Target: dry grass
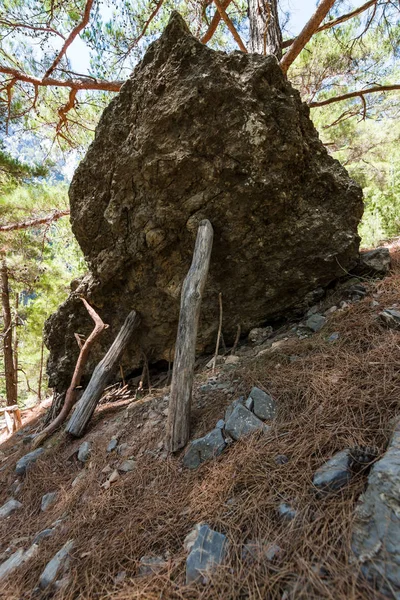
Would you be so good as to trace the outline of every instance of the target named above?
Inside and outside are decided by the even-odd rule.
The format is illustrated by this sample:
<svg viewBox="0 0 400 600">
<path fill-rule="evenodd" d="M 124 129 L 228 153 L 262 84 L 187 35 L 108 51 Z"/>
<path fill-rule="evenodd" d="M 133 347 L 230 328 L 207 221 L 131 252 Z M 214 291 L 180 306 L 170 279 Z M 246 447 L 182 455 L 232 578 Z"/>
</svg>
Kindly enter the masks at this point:
<svg viewBox="0 0 400 600">
<path fill-rule="evenodd" d="M 39 555 L 15 574 L 4 587 L 3 598 L 10 600 L 29 598 L 47 561 L 69 538 L 77 541 L 73 555 L 70 585 L 55 598 L 91 600 L 171 599 L 198 600 L 264 599 L 272 600 L 297 599 L 364 600 L 381 597 L 360 579 L 350 551 L 351 524 L 357 499 L 365 487 L 366 477 L 361 474 L 341 493 L 322 499 L 316 498 L 311 486 L 313 471 L 335 452 L 352 445 L 373 445 L 384 451 L 391 433 L 393 420 L 400 411 L 400 333 L 383 328 L 376 319 L 379 308 L 371 307 L 371 295 L 343 312 L 333 314 L 324 330 L 308 340 L 290 340 L 277 352 L 267 353 L 233 373 L 244 381 L 239 387 L 246 390 L 256 384 L 275 395 L 280 408 L 277 421 L 269 435 L 256 435 L 232 446 L 216 461 L 205 465 L 195 473 L 182 470 L 180 457 L 160 460 L 148 455 L 138 458 L 136 471 L 123 477 L 108 490 L 101 489 L 101 470 L 109 460 L 105 451 L 106 441 L 100 435 L 96 438 L 91 467 L 83 481 L 72 490 L 71 482 L 79 470 L 68 443 L 60 440 L 28 474 L 21 499 L 25 508 L 0 526 L 2 552 L 14 538 L 27 538 L 15 546 L 27 546 L 35 534 L 57 518 L 65 516 L 56 536 L 41 543 Z M 228 535 L 231 550 L 229 560 L 205 586 L 185 586 L 184 581 L 185 559 L 182 540 L 199 520 Z M 276 563 L 246 563 L 241 558 L 242 544 L 251 541 L 278 543 L 284 552 Z M 382 308 L 400 301 L 400 261 L 396 256 L 393 276 L 369 287 L 378 294 Z M 214 395 L 211 406 L 194 412 L 194 431 L 197 436 L 211 428 L 227 403 L 226 395 Z M 146 577 L 137 577 L 138 561 L 144 555 L 165 555 L 169 564 L 161 573 Z M 39 513 L 41 495 L 55 489 L 61 490 L 61 501 L 47 513 Z M 281 501 L 290 502 L 298 511 L 293 522 L 281 522 L 276 513 Z M 150 440 L 136 426 L 134 412 L 126 435 L 136 436 L 138 444 L 154 444 L 162 433 Z M 13 474 L 8 468 L 2 474 L 1 499 L 5 499 Z M 275 464 L 275 456 L 285 454 L 290 461 L 282 465 Z M 341 335 L 336 343 L 329 343 L 326 339 L 335 330 Z M 116 585 L 115 578 L 120 571 L 127 571 L 124 581 Z"/>
</svg>

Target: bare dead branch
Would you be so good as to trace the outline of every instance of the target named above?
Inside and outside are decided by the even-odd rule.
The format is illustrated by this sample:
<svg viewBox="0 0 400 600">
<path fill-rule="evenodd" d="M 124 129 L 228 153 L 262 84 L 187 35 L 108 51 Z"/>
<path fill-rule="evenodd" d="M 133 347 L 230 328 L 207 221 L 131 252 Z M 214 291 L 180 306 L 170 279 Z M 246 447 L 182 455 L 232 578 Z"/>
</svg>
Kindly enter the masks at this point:
<svg viewBox="0 0 400 600">
<path fill-rule="evenodd" d="M 235 28 L 224 7 L 220 0 L 213 0 L 221 17 L 224 21 L 234 38 L 239 47 L 242 52 L 247 53 L 247 50 L 239 34 Z"/>
<path fill-rule="evenodd" d="M 67 113 L 75 107 L 76 103 L 76 99 L 77 89 L 71 89 L 69 94 L 69 98 L 67 103 L 59 108 L 58 112 L 60 119 L 58 125 L 57 123 L 56 131 L 58 134 L 61 130 L 67 123 Z"/>
<path fill-rule="evenodd" d="M 389 85 L 376 86 L 369 88 L 367 88 L 332 97 L 325 100 L 318 101 L 314 101 L 308 104 L 309 107 L 312 108 L 324 106 L 337 102 L 357 97 L 362 97 L 367 94 L 381 92 L 400 90 L 400 84 L 395 84 Z"/>
<path fill-rule="evenodd" d="M 6 232 L 25 229 L 38 226 L 44 224 L 48 224 L 70 214 L 70 210 L 65 210 L 61 211 L 57 210 L 51 214 L 44 217 L 39 217 L 35 219 L 31 219 L 24 221 L 19 222 L 0 226 L 0 232 Z"/>
<path fill-rule="evenodd" d="M 78 24 L 72 31 L 66 40 L 61 49 L 59 53 L 49 68 L 44 75 L 44 79 L 49 77 L 52 72 L 54 71 L 69 47 L 82 30 L 85 28 L 89 21 L 91 8 L 92 8 L 94 0 L 87 0 L 82 20 Z"/>
<path fill-rule="evenodd" d="M 316 33 L 329 29 L 345 22 L 367 10 L 372 6 L 377 4 L 378 0 L 370 0 L 354 10 L 328 22 L 320 26 L 315 32 Z M 292 45 L 295 40 L 295 38 L 283 41 L 282 48 L 286 48 Z"/>
<path fill-rule="evenodd" d="M 329 11 L 333 6 L 336 0 L 322 0 L 315 12 L 306 24 L 302 30 L 281 60 L 280 65 L 284 73 L 286 73 L 291 65 L 314 34 Z"/>
<path fill-rule="evenodd" d="M 63 407 L 61 411 L 57 417 L 34 439 L 33 446 L 35 448 L 39 447 L 51 434 L 59 428 L 61 424 L 65 421 L 76 401 L 77 389 L 79 387 L 84 368 L 88 358 L 90 350 L 98 336 L 108 327 L 102 320 L 96 312 L 83 297 L 81 299 L 95 324 L 94 329 L 81 347 L 70 386 L 67 391 Z"/>
<path fill-rule="evenodd" d="M 217 9 L 206 32 L 203 36 L 200 41 L 205 45 L 213 36 L 221 20 L 220 12 Z M 233 0 L 224 0 L 222 3 L 222 7 L 226 10 L 232 1 Z"/>
</svg>

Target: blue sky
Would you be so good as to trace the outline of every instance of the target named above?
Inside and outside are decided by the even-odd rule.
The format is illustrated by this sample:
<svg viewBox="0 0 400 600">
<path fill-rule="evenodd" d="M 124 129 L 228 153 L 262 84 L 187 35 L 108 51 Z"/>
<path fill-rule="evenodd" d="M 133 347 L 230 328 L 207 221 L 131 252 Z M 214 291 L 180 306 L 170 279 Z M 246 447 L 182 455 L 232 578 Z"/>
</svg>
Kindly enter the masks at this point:
<svg viewBox="0 0 400 600">
<path fill-rule="evenodd" d="M 296 35 L 301 29 L 316 9 L 316 0 L 280 0 L 280 5 L 283 11 L 290 13 L 290 18 L 287 29 L 290 35 Z M 89 69 L 89 53 L 85 43 L 78 36 L 68 50 L 67 55 L 71 62 L 73 70 L 79 73 L 86 74 Z M 106 20 L 112 17 L 112 6 L 103 4 L 103 10 L 102 8 L 103 18 Z"/>
</svg>

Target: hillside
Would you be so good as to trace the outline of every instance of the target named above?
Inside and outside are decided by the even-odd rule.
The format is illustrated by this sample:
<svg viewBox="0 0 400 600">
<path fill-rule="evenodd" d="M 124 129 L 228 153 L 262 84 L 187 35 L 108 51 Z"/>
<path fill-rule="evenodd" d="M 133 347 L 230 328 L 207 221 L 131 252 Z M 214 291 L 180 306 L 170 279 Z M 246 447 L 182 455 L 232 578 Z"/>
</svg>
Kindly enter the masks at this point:
<svg viewBox="0 0 400 600">
<path fill-rule="evenodd" d="M 162 449 L 168 402 L 168 387 L 157 387 L 139 400 L 124 392 L 123 398 L 101 403 L 83 440 L 66 439 L 61 431 L 46 443 L 45 451 L 23 476 L 17 477 L 14 470 L 18 459 L 30 451 L 28 436 L 39 429 L 42 415 L 25 424 L 23 429 L 0 445 L 0 506 L 13 497 L 22 504 L 10 516 L 0 519 L 0 564 L 20 549 L 33 548 L 31 557 L 0 581 L 0 597 L 9 600 L 52 597 L 65 600 L 80 599 L 146 600 L 165 599 L 308 599 L 360 600 L 384 598 L 363 579 L 351 549 L 352 528 L 358 499 L 367 486 L 367 469 L 361 468 L 340 491 L 320 495 L 312 484 L 314 472 L 338 451 L 356 447 L 376 448 L 378 460 L 385 452 L 400 412 L 400 331 L 385 326 L 378 316 L 383 309 L 396 307 L 400 301 L 400 252 L 392 247 L 392 273 L 383 280 L 344 280 L 316 307 L 328 316 L 321 331 L 311 334 L 294 322 L 283 325 L 259 347 L 245 340 L 231 359 L 219 365 L 214 375 L 205 365 L 211 357 L 199 360 L 193 400 L 192 440 L 206 434 L 224 414 L 226 408 L 241 395 L 246 398 L 254 385 L 270 393 L 277 403 L 277 415 L 268 428 L 230 444 L 220 456 L 191 471 L 183 467 L 182 454 L 171 457 Z M 185 537 L 201 522 L 228 536 L 228 552 L 223 564 L 202 582 L 185 584 Z M 37 583 L 49 560 L 70 540 L 74 541 L 64 575 L 60 569 L 57 586 L 40 590 Z M 42 496 L 57 491 L 56 499 L 45 511 L 41 510 Z M 77 459 L 82 442 L 89 442 L 91 452 L 85 461 Z M 357 294 L 351 286 L 362 284 L 366 291 Z M 37 533 L 52 529 L 34 545 Z M 283 502 L 291 510 L 280 509 Z"/>
</svg>

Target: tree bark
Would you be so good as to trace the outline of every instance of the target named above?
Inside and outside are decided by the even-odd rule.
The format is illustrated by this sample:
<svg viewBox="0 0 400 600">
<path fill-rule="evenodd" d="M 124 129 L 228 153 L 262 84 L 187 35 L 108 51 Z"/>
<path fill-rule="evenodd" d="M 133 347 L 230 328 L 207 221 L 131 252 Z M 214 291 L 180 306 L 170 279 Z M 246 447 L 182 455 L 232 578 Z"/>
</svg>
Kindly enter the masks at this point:
<svg viewBox="0 0 400 600">
<path fill-rule="evenodd" d="M 19 343 L 18 336 L 18 330 L 19 318 L 18 314 L 19 304 L 19 293 L 16 293 L 15 298 L 15 320 L 13 330 L 13 339 L 14 337 L 13 352 L 14 365 L 15 381 L 16 394 L 18 397 L 18 371 L 19 367 L 18 360 L 19 355 L 18 352 L 18 347 Z"/>
<path fill-rule="evenodd" d="M 282 35 L 279 22 L 278 11 L 278 0 L 248 0 L 250 34 L 249 47 L 249 52 L 267 55 L 274 55 L 280 62 L 282 55 Z"/>
<path fill-rule="evenodd" d="M 166 445 L 169 451 L 174 452 L 186 445 L 188 441 L 190 432 L 190 423 L 191 401 L 195 359 L 195 349 L 202 297 L 208 272 L 213 240 L 213 229 L 211 223 L 207 220 L 202 220 L 199 226 L 192 263 L 182 287 L 180 313 L 173 368 L 166 437 Z"/>
<path fill-rule="evenodd" d="M 76 437 L 82 436 L 87 425 L 102 395 L 105 388 L 118 366 L 123 353 L 130 339 L 132 334 L 138 323 L 137 315 L 135 311 L 131 311 L 116 338 L 105 356 L 96 367 L 87 388 L 80 399 L 72 416 L 66 428 L 66 432 Z"/>
<path fill-rule="evenodd" d="M 13 353 L 13 331 L 9 293 L 8 267 L 5 258 L 2 259 L 0 272 L 1 278 L 2 308 L 4 325 L 3 336 L 3 347 L 5 371 L 7 405 L 17 405 L 17 397 L 16 376 Z"/>
</svg>

